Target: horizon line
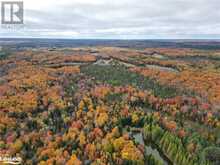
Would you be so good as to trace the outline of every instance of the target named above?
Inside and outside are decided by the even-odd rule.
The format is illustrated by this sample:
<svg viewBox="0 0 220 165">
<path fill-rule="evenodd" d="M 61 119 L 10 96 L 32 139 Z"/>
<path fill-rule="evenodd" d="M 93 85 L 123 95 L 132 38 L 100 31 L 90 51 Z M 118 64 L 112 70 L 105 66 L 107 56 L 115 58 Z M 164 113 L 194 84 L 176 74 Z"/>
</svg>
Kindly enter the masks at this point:
<svg viewBox="0 0 220 165">
<path fill-rule="evenodd" d="M 219 41 L 220 43 L 220 38 L 191 38 L 62 38 L 64 37 L 60 38 L 46 37 L 0 37 L 0 39 L 43 39 L 60 40 L 137 40 L 141 41 L 148 40 L 192 40 L 190 41 L 195 40 L 202 40 Z"/>
</svg>

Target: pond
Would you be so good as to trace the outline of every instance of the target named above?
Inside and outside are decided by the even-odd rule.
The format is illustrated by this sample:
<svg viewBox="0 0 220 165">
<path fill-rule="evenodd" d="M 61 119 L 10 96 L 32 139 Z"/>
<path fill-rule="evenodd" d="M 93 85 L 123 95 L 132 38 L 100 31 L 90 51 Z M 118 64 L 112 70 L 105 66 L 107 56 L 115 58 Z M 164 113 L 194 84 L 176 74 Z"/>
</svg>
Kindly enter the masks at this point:
<svg viewBox="0 0 220 165">
<path fill-rule="evenodd" d="M 155 69 L 163 71 L 166 71 L 178 73 L 179 71 L 176 69 L 171 67 L 167 67 L 158 65 L 152 65 L 154 64 L 150 65 L 152 64 L 147 64 L 144 66 L 150 69 Z"/>
<path fill-rule="evenodd" d="M 103 65 L 101 66 L 110 65 L 114 65 L 114 63 L 115 63 L 126 66 L 127 67 L 134 67 L 136 66 L 127 62 L 120 61 L 120 60 L 106 59 L 100 59 L 98 60 L 93 64 L 98 65 Z"/>
<path fill-rule="evenodd" d="M 157 59 L 165 60 L 167 60 L 170 59 L 166 56 L 160 54 L 156 54 L 156 53 L 150 56 Z"/>
<path fill-rule="evenodd" d="M 145 154 L 148 155 L 152 154 L 156 159 L 162 162 L 163 162 L 164 165 L 171 165 L 171 161 L 170 163 L 169 160 L 163 155 L 155 148 L 148 144 L 149 145 L 146 145 L 143 139 L 143 136 L 141 132 L 135 132 L 130 133 L 137 143 L 138 142 L 140 144 L 141 144 L 145 146 Z"/>
<path fill-rule="evenodd" d="M 107 65 L 111 65 L 112 59 L 101 59 L 97 60 L 94 64 L 95 65 L 100 65 L 104 66 Z"/>
</svg>

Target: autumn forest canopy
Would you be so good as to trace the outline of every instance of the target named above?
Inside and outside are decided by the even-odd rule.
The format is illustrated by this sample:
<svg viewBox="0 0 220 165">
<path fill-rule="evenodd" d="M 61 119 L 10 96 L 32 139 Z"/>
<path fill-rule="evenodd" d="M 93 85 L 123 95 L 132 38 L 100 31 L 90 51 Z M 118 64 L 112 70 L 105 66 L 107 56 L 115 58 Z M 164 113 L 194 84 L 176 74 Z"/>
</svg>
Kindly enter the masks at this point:
<svg viewBox="0 0 220 165">
<path fill-rule="evenodd" d="M 21 157 L 23 165 L 133 165 L 220 165 L 220 50 L 187 48 L 125 48 L 101 46 L 93 46 L 91 47 L 41 48 L 27 49 L 16 51 L 0 51 L 0 156 Z"/>
</svg>

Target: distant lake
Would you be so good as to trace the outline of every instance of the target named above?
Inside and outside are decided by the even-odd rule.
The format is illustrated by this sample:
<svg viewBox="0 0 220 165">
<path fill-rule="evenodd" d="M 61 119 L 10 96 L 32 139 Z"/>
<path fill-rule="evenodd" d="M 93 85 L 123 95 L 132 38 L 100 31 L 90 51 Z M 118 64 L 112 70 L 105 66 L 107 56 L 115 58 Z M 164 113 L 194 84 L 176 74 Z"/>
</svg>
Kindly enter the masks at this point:
<svg viewBox="0 0 220 165">
<path fill-rule="evenodd" d="M 211 50 L 216 49 L 220 49 L 220 40 L 158 40 L 160 39 L 154 40 L 121 40 L 93 39 L 40 39 L 20 38 L 0 38 L 0 46 L 8 47 L 20 50 L 22 49 L 31 48 L 50 48 L 57 47 L 55 48 L 72 47 L 82 47 L 103 46 L 109 46 L 127 48 L 133 48 L 137 49 L 152 48 L 152 47 L 156 48 L 160 47 L 161 48 L 189 48 L 204 49 Z"/>
</svg>

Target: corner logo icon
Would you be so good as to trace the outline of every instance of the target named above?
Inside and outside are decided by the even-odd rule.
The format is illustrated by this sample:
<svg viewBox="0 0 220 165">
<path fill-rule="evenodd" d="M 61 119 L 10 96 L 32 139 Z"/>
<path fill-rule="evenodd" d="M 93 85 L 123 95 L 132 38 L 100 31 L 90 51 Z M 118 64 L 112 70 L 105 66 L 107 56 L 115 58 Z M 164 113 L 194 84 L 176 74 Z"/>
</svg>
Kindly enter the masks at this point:
<svg viewBox="0 0 220 165">
<path fill-rule="evenodd" d="M 23 6 L 23 2 L 21 1 L 5 1 L 1 2 L 1 23 L 4 24 L 23 24 L 23 17 L 24 13 Z"/>
</svg>

